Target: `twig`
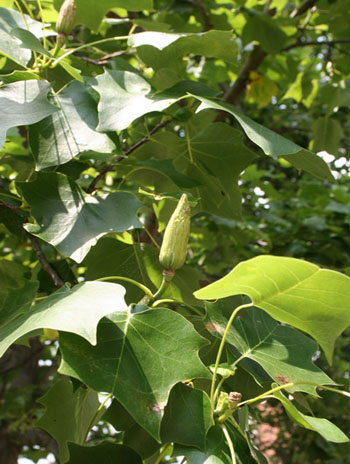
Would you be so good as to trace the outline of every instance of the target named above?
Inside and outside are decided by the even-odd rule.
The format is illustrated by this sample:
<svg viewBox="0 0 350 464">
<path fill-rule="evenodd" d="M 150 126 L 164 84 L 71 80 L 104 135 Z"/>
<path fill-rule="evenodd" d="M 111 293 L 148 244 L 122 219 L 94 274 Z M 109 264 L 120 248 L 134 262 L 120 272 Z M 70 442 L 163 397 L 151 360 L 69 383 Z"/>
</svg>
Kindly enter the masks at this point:
<svg viewBox="0 0 350 464">
<path fill-rule="evenodd" d="M 116 159 L 114 163 L 107 165 L 105 169 L 98 174 L 92 181 L 89 186 L 87 190 L 88 193 L 92 193 L 95 189 L 98 182 L 110 171 L 114 169 L 115 165 L 124 159 L 128 156 L 134 151 L 148 141 L 151 135 L 152 135 L 161 129 L 167 126 L 172 120 L 165 120 L 158 124 L 146 135 L 127 150 L 125 151 L 124 156 L 120 156 Z"/>
<path fill-rule="evenodd" d="M 280 51 L 287 51 L 291 49 L 299 47 L 312 46 L 318 45 L 323 46 L 329 46 L 329 47 L 333 46 L 337 44 L 348 43 L 350 43 L 350 38 L 344 38 L 340 39 L 336 39 L 327 41 L 318 41 L 296 42 L 285 47 Z"/>
<path fill-rule="evenodd" d="M 2 206 L 12 210 L 17 210 L 21 209 L 21 206 L 12 206 L 1 201 L 0 202 L 0 206 Z"/>
<path fill-rule="evenodd" d="M 42 250 L 39 242 L 37 238 L 31 234 L 27 232 L 27 234 L 31 242 L 34 251 L 44 271 L 46 271 L 49 275 L 53 282 L 55 286 L 60 287 L 64 286 L 64 281 L 62 280 L 58 274 L 49 263 L 45 255 Z"/>
<path fill-rule="evenodd" d="M 301 15 L 314 6 L 318 1 L 319 0 L 307 0 L 298 7 L 300 8 L 295 8 L 290 15 L 291 18 L 294 18 Z"/>
</svg>

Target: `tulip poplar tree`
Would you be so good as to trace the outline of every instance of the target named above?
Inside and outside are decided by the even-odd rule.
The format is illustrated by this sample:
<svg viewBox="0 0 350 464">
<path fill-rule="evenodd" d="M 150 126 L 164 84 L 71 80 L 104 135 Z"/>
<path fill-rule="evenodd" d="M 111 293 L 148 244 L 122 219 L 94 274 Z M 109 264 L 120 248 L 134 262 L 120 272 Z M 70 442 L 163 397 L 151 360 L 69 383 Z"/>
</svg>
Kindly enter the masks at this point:
<svg viewBox="0 0 350 464">
<path fill-rule="evenodd" d="M 181 463 L 185 464 L 344 463 L 349 463 L 349 429 L 345 411 L 349 411 L 350 243 L 349 141 L 350 67 L 350 0 L 99 0 L 3 0 L 0 4 L 0 380 L 0 454 L 3 464 L 31 462 L 142 464 Z M 264 445 L 262 426 L 273 425 L 278 435 L 273 445 Z"/>
</svg>

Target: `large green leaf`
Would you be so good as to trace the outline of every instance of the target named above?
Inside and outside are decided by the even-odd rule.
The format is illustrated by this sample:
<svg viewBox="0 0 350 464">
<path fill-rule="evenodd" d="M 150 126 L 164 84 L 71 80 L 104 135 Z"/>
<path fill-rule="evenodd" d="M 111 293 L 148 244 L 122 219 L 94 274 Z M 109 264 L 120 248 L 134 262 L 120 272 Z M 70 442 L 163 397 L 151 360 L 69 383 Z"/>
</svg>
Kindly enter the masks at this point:
<svg viewBox="0 0 350 464">
<path fill-rule="evenodd" d="M 179 443 L 190 446 L 194 446 L 200 449 L 204 449 L 206 437 L 209 428 L 212 424 L 212 412 L 209 397 L 205 392 L 178 383 L 172 390 L 165 411 L 161 429 L 162 440 L 164 443 L 171 442 Z"/>
<path fill-rule="evenodd" d="M 200 198 L 197 211 L 204 211 L 229 218 L 240 217 L 241 211 L 241 195 L 237 184 L 239 175 L 252 161 L 257 156 L 242 143 L 242 134 L 237 130 L 224 123 L 215 123 L 209 125 L 202 130 L 194 131 L 194 135 L 188 134 L 186 139 L 179 137 L 168 131 L 153 136 L 153 141 L 135 151 L 134 156 L 142 160 L 140 164 L 148 164 L 147 156 L 150 152 L 156 159 L 172 158 L 174 166 L 179 172 L 183 172 L 190 178 L 198 184 L 192 191 L 195 196 Z M 173 180 L 176 184 L 176 179 L 172 176 Z"/>
<path fill-rule="evenodd" d="M 8 84 L 0 88 L 0 147 L 4 145 L 7 130 L 12 127 L 35 123 L 57 111 L 57 108 L 49 103 L 47 99 L 47 95 L 50 89 L 50 85 L 46 81 L 32 80 L 25 80 Z"/>
<path fill-rule="evenodd" d="M 322 158 L 311 152 L 303 148 L 291 141 L 254 121 L 241 113 L 231 104 L 219 102 L 202 97 L 196 96 L 202 103 L 198 110 L 203 110 L 209 108 L 225 111 L 234 116 L 245 132 L 248 138 L 260 147 L 266 155 L 277 156 L 282 157 L 288 161 L 296 168 L 302 170 L 306 170 L 318 178 L 332 181 L 334 180 L 329 168 Z"/>
<path fill-rule="evenodd" d="M 177 456 L 185 456 L 189 464 L 201 464 L 205 463 L 212 464 L 232 464 L 229 450 L 223 433 L 219 426 L 214 426 L 209 431 L 207 437 L 205 450 L 201 451 L 194 447 L 190 447 L 179 445 L 175 445 L 174 450 L 174 454 Z"/>
<path fill-rule="evenodd" d="M 213 57 L 231 62 L 235 62 L 239 51 L 238 44 L 231 31 L 215 30 L 211 30 L 207 32 L 194 34 L 182 34 L 148 31 L 132 35 L 128 40 L 128 44 L 133 47 L 150 46 L 160 50 L 167 48 L 171 49 L 173 56 L 179 55 L 179 56 L 190 53 L 208 57 Z M 152 64 L 156 67 L 158 67 L 154 60 L 157 60 L 157 54 L 152 53 Z"/>
<path fill-rule="evenodd" d="M 103 282 L 85 282 L 71 288 L 64 286 L 39 303 L 31 307 L 31 303 L 33 299 L 37 284 L 32 282 L 27 282 L 22 288 L 11 290 L 5 300 L 4 305 L 0 313 L 0 356 L 6 351 L 9 346 L 21 337 L 36 329 L 47 328 L 75 333 L 86 339 L 89 343 L 96 344 L 96 326 L 101 318 L 114 311 L 125 311 L 126 305 L 124 298 L 125 290 L 121 285 Z"/>
<path fill-rule="evenodd" d="M 333 384 L 333 382 L 323 371 L 313 364 L 312 357 L 317 350 L 317 345 L 314 341 L 292 328 L 278 323 L 263 311 L 257 308 L 250 308 L 239 313 L 228 333 L 227 341 L 239 351 L 238 360 L 248 358 L 258 362 L 274 380 L 280 384 L 292 382 L 313 382 L 319 385 Z M 222 302 L 213 303 L 207 303 L 207 314 L 206 327 L 213 334 L 221 338 L 227 324 L 229 316 L 224 313 Z M 305 384 L 292 387 L 289 391 L 303 391 L 314 394 L 317 387 Z"/>
<path fill-rule="evenodd" d="M 33 37 L 29 36 L 28 32 L 39 38 L 43 36 L 43 24 L 27 15 L 23 15 L 18 11 L 1 7 L 0 8 L 0 53 L 8 57 L 20 65 L 25 66 L 31 58 L 31 53 L 30 49 L 33 48 Z M 16 29 L 18 34 L 18 27 L 23 31 L 21 34 L 22 40 L 18 38 L 18 35 L 12 33 Z M 50 35 L 46 29 L 45 34 Z"/>
<path fill-rule="evenodd" d="M 194 293 L 196 297 L 202 299 L 216 299 L 238 294 L 245 294 L 249 296 L 254 304 L 268 312 L 272 317 L 280 321 L 291 325 L 308 333 L 317 340 L 325 352 L 327 359 L 331 363 L 335 340 L 350 323 L 350 278 L 332 270 L 321 269 L 317 266 L 308 262 L 292 258 L 268 256 L 260 256 L 238 264 L 227 276 Z"/>
<path fill-rule="evenodd" d="M 155 111 L 162 111 L 176 101 L 176 99 L 167 95 L 158 95 L 152 94 L 150 84 L 137 74 L 126 71 L 112 71 L 106 70 L 104 74 L 88 79 L 88 83 L 100 94 L 100 100 L 98 105 L 99 119 L 99 124 L 97 129 L 101 131 L 112 131 L 125 129 L 136 119 L 145 114 Z"/>
<path fill-rule="evenodd" d="M 102 320 L 98 327 L 98 344 L 94 347 L 80 337 L 70 334 L 61 334 L 60 345 L 63 359 L 60 368 L 61 373 L 78 378 L 96 391 L 111 392 L 141 426 L 156 439 L 160 439 L 160 424 L 165 406 L 171 389 L 178 382 L 195 377 L 209 378 L 209 373 L 199 359 L 198 351 L 206 342 L 186 319 L 173 311 L 163 308 L 134 313 L 130 311 L 119 311 Z"/>
<path fill-rule="evenodd" d="M 56 96 L 54 100 L 60 110 L 36 124 L 32 125 L 29 132 L 30 136 L 30 144 L 32 152 L 36 161 L 36 168 L 40 170 L 52 166 L 56 166 L 68 162 L 80 153 L 87 151 L 94 151 L 100 153 L 110 153 L 115 149 L 115 145 L 108 136 L 95 130 L 98 123 L 98 119 L 96 105 L 83 84 L 79 82 L 74 81 L 65 88 Z"/>
<path fill-rule="evenodd" d="M 323 418 L 318 418 L 313 416 L 309 416 L 302 413 L 298 410 L 291 400 L 286 397 L 281 391 L 275 392 L 274 396 L 280 400 L 287 412 L 291 419 L 303 427 L 307 429 L 312 430 L 319 433 L 325 440 L 337 443 L 342 443 L 349 442 L 349 439 L 338 427 L 328 420 Z"/>
<path fill-rule="evenodd" d="M 37 173 L 36 181 L 25 183 L 16 183 L 21 190 L 26 201 L 30 204 L 32 213 L 37 223 L 25 225 L 28 231 L 53 245 L 63 254 L 78 262 L 82 261 L 90 249 L 100 237 L 109 232 L 119 232 L 141 226 L 136 213 L 141 204 L 132 194 L 124 192 L 113 193 L 101 196 L 94 196 L 88 195 L 71 179 L 62 173 Z"/>
<path fill-rule="evenodd" d="M 81 386 L 73 392 L 73 386 L 70 380 L 66 378 L 62 378 L 49 389 L 47 393 L 36 401 L 45 406 L 46 410 L 44 414 L 34 425 L 47 431 L 58 443 L 59 447 L 60 459 L 63 464 L 69 460 L 69 453 L 67 443 L 68 441 L 83 445 L 85 436 L 93 424 L 97 422 L 99 418 L 97 413 L 95 422 L 93 419 L 100 405 L 97 393 Z"/>
<path fill-rule="evenodd" d="M 129 11 L 153 10 L 153 0 L 101 0 L 97 1 L 85 0 L 75 0 L 76 8 L 76 17 L 75 24 L 83 24 L 94 30 L 98 29 L 98 27 L 103 18 L 108 11 L 113 8 L 123 8 Z M 57 7 L 62 4 L 64 0 L 54 0 L 56 8 Z"/>
<path fill-rule="evenodd" d="M 94 464 L 98 463 L 103 464 L 142 464 L 142 460 L 137 453 L 127 446 L 108 442 L 103 442 L 94 446 L 81 446 L 70 442 L 68 446 L 69 448 L 70 458 L 67 464 Z"/>
</svg>

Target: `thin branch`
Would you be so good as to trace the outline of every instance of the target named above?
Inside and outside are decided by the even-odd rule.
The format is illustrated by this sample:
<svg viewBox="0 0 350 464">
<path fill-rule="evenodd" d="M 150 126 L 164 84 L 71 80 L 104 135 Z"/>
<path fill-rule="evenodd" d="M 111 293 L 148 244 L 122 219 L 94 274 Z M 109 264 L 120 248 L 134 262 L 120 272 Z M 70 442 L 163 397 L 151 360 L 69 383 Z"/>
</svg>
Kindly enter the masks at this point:
<svg viewBox="0 0 350 464">
<path fill-rule="evenodd" d="M 291 18 L 294 18 L 301 15 L 314 6 L 318 1 L 319 0 L 306 0 L 298 7 L 300 8 L 295 8 L 290 15 Z"/>
<path fill-rule="evenodd" d="M 21 208 L 21 206 L 12 206 L 1 201 L 0 202 L 0 206 L 2 206 L 12 210 L 20 210 Z"/>
<path fill-rule="evenodd" d="M 211 29 L 211 20 L 210 15 L 206 8 L 206 7 L 202 1 L 200 0 L 188 0 L 188 2 L 192 4 L 194 6 L 199 9 L 203 17 L 204 23 L 203 32 L 205 32 Z"/>
<path fill-rule="evenodd" d="M 281 51 L 287 51 L 294 48 L 309 46 L 313 46 L 317 45 L 322 46 L 327 46 L 331 47 L 337 44 L 348 43 L 350 43 L 350 38 L 343 38 L 341 39 L 337 39 L 326 41 L 317 41 L 297 42 L 283 48 Z"/>
<path fill-rule="evenodd" d="M 146 135 L 127 150 L 125 151 L 124 156 L 120 156 L 116 159 L 114 163 L 107 165 L 105 169 L 98 174 L 92 181 L 89 186 L 87 190 L 88 193 L 92 193 L 95 189 L 97 184 L 108 172 L 113 170 L 116 164 L 123 160 L 138 148 L 147 142 L 154 133 L 167 126 L 172 120 L 164 120 L 158 124 Z"/>
<path fill-rule="evenodd" d="M 37 238 L 31 234 L 27 232 L 27 234 L 31 242 L 34 251 L 44 271 L 46 271 L 49 275 L 53 282 L 55 286 L 60 287 L 64 286 L 64 282 L 58 274 L 49 263 L 45 255 L 42 250 L 39 242 Z"/>
</svg>

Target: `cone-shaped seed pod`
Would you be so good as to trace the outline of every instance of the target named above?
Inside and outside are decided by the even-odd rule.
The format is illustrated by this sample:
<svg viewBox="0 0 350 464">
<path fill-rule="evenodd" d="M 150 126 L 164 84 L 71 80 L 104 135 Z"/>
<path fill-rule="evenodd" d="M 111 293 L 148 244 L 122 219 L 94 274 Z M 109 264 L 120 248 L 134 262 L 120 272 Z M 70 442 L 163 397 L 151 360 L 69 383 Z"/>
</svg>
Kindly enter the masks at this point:
<svg viewBox="0 0 350 464">
<path fill-rule="evenodd" d="M 159 257 L 159 260 L 164 269 L 169 270 L 175 270 L 181 268 L 185 261 L 187 253 L 187 248 L 190 231 L 190 208 L 187 195 L 183 194 L 175 210 L 170 219 L 165 231 Z"/>
<path fill-rule="evenodd" d="M 75 20 L 76 12 L 76 6 L 74 0 L 65 0 L 60 8 L 58 18 L 56 24 L 56 31 L 60 34 L 66 36 L 70 34 L 73 28 Z"/>
</svg>

